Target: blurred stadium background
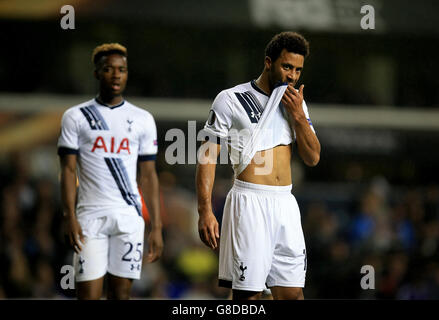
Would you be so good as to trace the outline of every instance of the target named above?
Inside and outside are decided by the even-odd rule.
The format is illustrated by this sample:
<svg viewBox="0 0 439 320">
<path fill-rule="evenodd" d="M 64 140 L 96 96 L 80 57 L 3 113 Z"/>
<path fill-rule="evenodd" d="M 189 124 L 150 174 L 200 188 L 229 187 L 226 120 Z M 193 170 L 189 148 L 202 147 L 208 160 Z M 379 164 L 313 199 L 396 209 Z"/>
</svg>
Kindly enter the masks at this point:
<svg viewBox="0 0 439 320">
<path fill-rule="evenodd" d="M 168 165 L 163 156 L 172 141 L 164 141 L 167 130 L 178 127 L 188 134 L 188 120 L 196 121 L 197 129 L 202 128 L 212 101 L 219 90 L 256 78 L 262 69 L 264 46 L 276 32 L 287 30 L 300 31 L 310 40 L 311 50 L 300 82 L 306 85 L 304 93 L 322 148 L 321 161 L 316 168 L 306 168 L 298 158 L 293 161 L 294 193 L 300 205 L 308 255 L 308 267 L 305 297 L 312 299 L 338 298 L 359 299 L 439 299 L 439 97 L 439 65 L 436 48 L 439 37 L 438 2 L 433 0 L 404 1 L 394 0 L 221 0 L 176 0 L 158 1 L 72 0 L 68 2 L 57 0 L 0 0 L 0 209 L 0 298 L 72 298 L 73 291 L 60 289 L 61 265 L 71 264 L 71 252 L 63 246 L 59 184 L 59 164 L 55 149 L 63 110 L 96 95 L 97 86 L 92 76 L 91 52 L 96 45 L 105 42 L 119 42 L 127 46 L 129 57 L 129 80 L 126 92 L 126 99 L 147 109 L 156 117 L 159 134 L 159 153 L 157 168 L 160 177 L 165 243 L 164 255 L 160 262 L 143 266 L 143 279 L 134 283 L 133 294 L 136 298 L 159 299 L 226 298 L 230 292 L 216 287 L 217 255 L 202 245 L 197 233 L 197 217 L 194 181 L 195 165 Z M 219 219 L 232 174 L 230 166 L 220 166 L 213 196 L 215 211 Z M 366 3 L 375 7 L 375 30 L 362 30 L 360 8 Z M 60 8 L 67 3 L 75 8 L 75 30 L 62 30 Z M 375 270 L 375 290 L 361 290 L 362 265 L 372 265 Z"/>
</svg>

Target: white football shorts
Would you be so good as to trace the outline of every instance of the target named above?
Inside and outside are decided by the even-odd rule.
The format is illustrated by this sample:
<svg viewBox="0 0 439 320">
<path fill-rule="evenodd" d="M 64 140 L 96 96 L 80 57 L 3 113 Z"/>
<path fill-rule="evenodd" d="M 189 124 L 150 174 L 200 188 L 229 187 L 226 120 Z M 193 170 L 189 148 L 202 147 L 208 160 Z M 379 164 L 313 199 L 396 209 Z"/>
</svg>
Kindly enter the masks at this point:
<svg viewBox="0 0 439 320">
<path fill-rule="evenodd" d="M 262 292 L 266 287 L 270 288 L 274 286 L 295 287 L 304 287 L 307 266 L 306 257 L 306 248 L 302 229 L 300 213 L 296 199 L 291 192 L 292 186 L 274 186 L 254 184 L 235 179 L 234 185 L 227 196 L 223 214 L 219 253 L 219 285 L 237 290 Z"/>
<path fill-rule="evenodd" d="M 85 237 L 85 242 L 79 254 L 74 253 L 73 261 L 75 273 L 75 278 L 77 282 L 94 280 L 103 277 L 107 272 L 113 275 L 125 278 L 134 279 L 140 279 L 142 264 L 144 236 L 144 222 L 143 217 L 135 215 L 125 214 L 113 214 L 102 217 L 94 218 L 89 218 L 83 217 L 78 219 Z"/>
</svg>

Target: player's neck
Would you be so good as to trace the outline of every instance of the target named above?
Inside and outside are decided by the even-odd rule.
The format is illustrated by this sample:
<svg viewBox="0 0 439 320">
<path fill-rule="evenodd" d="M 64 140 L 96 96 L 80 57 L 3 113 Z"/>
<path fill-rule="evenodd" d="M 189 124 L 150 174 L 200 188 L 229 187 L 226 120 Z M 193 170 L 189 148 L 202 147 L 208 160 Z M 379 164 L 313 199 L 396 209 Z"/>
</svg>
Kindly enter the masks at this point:
<svg viewBox="0 0 439 320">
<path fill-rule="evenodd" d="M 99 102 L 110 107 L 113 106 L 118 105 L 124 101 L 122 100 L 124 100 L 122 95 L 115 96 L 105 95 L 107 94 L 100 92 L 96 98 Z"/>
<path fill-rule="evenodd" d="M 269 96 L 271 93 L 268 78 L 263 72 L 255 81 L 255 82 L 259 89 L 260 89 L 264 92 Z"/>
</svg>

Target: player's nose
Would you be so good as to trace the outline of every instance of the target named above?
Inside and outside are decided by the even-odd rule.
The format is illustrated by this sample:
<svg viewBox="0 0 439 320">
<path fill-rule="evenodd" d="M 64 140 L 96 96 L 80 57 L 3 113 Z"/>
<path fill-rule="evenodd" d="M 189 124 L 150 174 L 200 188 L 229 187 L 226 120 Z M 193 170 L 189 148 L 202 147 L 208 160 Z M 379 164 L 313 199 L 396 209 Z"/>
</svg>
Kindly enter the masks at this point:
<svg viewBox="0 0 439 320">
<path fill-rule="evenodd" d="M 115 79 L 119 79 L 121 75 L 121 72 L 120 71 L 116 69 L 112 74 L 112 78 Z"/>
<path fill-rule="evenodd" d="M 298 78 L 298 75 L 297 74 L 294 70 L 290 72 L 287 77 L 288 81 L 289 82 L 293 83 L 297 82 Z"/>
</svg>

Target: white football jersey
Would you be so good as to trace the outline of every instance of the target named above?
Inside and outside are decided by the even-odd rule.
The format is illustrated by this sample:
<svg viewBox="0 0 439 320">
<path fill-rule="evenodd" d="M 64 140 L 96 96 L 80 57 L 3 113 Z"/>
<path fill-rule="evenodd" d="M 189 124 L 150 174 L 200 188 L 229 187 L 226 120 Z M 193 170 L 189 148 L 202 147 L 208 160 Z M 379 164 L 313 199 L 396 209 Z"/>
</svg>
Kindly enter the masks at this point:
<svg viewBox="0 0 439 320">
<path fill-rule="evenodd" d="M 126 101 L 116 106 L 111 107 L 104 105 L 94 99 L 68 109 L 63 115 L 60 136 L 58 140 L 58 154 L 77 154 L 79 186 L 76 211 L 78 217 L 96 217 L 114 213 L 141 214 L 141 201 L 136 180 L 137 166 L 137 161 L 155 160 L 157 152 L 157 137 L 156 126 L 153 116 L 147 111 L 137 107 Z"/>
<path fill-rule="evenodd" d="M 270 97 L 260 89 L 253 80 L 222 91 L 216 97 L 210 110 L 208 119 L 205 124 L 204 131 L 208 134 L 212 134 L 217 137 L 227 139 L 231 161 L 235 171 L 244 147 L 249 141 L 249 139 L 259 120 Z M 267 150 L 279 145 L 290 145 L 295 139 L 295 131 L 292 132 L 288 119 L 288 114 L 281 103 L 273 118 L 273 129 L 263 135 L 263 140 L 258 142 L 259 150 Z M 315 132 L 311 121 L 306 103 L 303 101 L 302 107 L 311 129 Z"/>
</svg>

